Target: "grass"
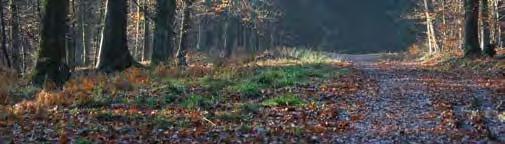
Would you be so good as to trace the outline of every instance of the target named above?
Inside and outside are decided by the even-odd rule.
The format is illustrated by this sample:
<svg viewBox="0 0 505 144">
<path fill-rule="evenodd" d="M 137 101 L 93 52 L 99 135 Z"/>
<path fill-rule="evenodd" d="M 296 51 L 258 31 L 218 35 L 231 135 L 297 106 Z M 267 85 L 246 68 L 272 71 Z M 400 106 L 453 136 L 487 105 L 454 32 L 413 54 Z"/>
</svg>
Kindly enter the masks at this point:
<svg viewBox="0 0 505 144">
<path fill-rule="evenodd" d="M 4 112 L 13 108 L 13 115 L 35 117 L 37 112 L 41 114 L 40 119 L 55 121 L 73 121 L 69 127 L 86 131 L 81 135 L 70 135 L 74 143 L 92 143 L 96 140 L 93 135 L 86 135 L 87 133 L 94 134 L 120 133 L 122 129 L 116 130 L 111 130 L 107 128 L 113 124 L 118 126 L 131 125 L 132 129 L 152 131 L 156 129 L 156 133 L 170 135 L 172 131 L 179 131 L 181 135 L 192 135 L 197 136 L 212 129 L 221 129 L 225 132 L 231 132 L 237 130 L 247 133 L 269 133 L 261 121 L 267 120 L 263 116 L 269 113 L 276 113 L 277 107 L 287 106 L 292 107 L 304 106 L 310 100 L 288 93 L 292 91 L 303 91 L 308 95 L 317 95 L 317 93 L 311 90 L 304 91 L 308 86 L 316 88 L 333 82 L 341 76 L 349 74 L 351 70 L 340 65 L 329 63 L 316 63 L 318 57 L 306 55 L 288 64 L 266 66 L 251 64 L 217 67 L 209 67 L 202 65 L 193 65 L 189 67 L 202 67 L 200 68 L 189 68 L 183 71 L 173 71 L 171 67 L 151 69 L 138 69 L 112 74 L 92 74 L 75 77 L 64 86 L 63 90 L 37 92 L 42 90 L 27 87 L 19 90 L 14 93 L 28 98 L 27 103 L 22 103 L 17 107 L 0 105 L 0 112 Z M 75 118 L 84 118 L 90 124 L 78 125 L 73 123 Z M 14 121 L 12 114 L 0 113 L 0 119 Z M 303 129 L 295 129 L 293 133 L 301 133 Z M 44 128 L 52 129 L 46 124 Z M 22 122 L 28 123 L 30 119 Z M 39 108 L 38 103 L 42 103 Z"/>
<path fill-rule="evenodd" d="M 310 48 L 280 48 L 276 50 L 281 56 L 291 58 L 295 58 L 299 60 L 300 62 L 308 64 L 318 64 L 331 62 L 332 60 L 328 55 L 322 52 L 321 52 L 310 50 Z"/>
<path fill-rule="evenodd" d="M 261 91 L 261 87 L 258 83 L 247 81 L 246 81 L 233 86 L 230 88 L 234 91 L 241 94 L 243 96 L 247 98 L 257 98 L 261 96 L 262 95 Z"/>
<path fill-rule="evenodd" d="M 179 74 L 175 77 L 169 76 L 165 76 L 161 77 L 155 74 L 150 74 L 136 70 L 130 70 L 126 72 L 132 71 L 136 74 L 123 74 L 121 73 L 109 76 L 104 76 L 100 75 L 92 77 L 84 77 L 73 80 L 67 84 L 62 92 L 49 92 L 44 96 L 51 99 L 44 99 L 44 106 L 63 104 L 75 107 L 86 107 L 90 108 L 107 107 L 117 104 L 131 105 L 142 108 L 149 108 L 154 109 L 167 107 L 175 103 L 186 108 L 201 108 L 205 109 L 212 108 L 221 99 L 230 99 L 232 95 L 237 95 L 246 99 L 257 99 L 263 97 L 263 91 L 271 89 L 275 89 L 303 85 L 316 81 L 322 81 L 327 79 L 336 78 L 349 73 L 351 69 L 343 68 L 336 68 L 335 66 L 324 64 L 307 64 L 303 65 L 290 65 L 274 67 L 269 66 L 267 67 L 263 66 L 239 68 L 217 68 L 211 71 L 206 75 L 196 77 L 185 74 Z M 41 90 L 26 87 L 26 89 L 18 89 L 17 95 L 35 95 L 36 92 Z M 121 87 L 127 85 L 133 85 L 134 89 L 125 89 Z M 57 97 L 65 97 L 64 102 Z"/>
<path fill-rule="evenodd" d="M 266 100 L 261 103 L 264 106 L 269 107 L 286 106 L 302 106 L 306 104 L 306 102 L 300 98 L 296 96 L 291 94 L 287 94 L 282 96 L 276 97 L 269 99 Z"/>
<path fill-rule="evenodd" d="M 208 109 L 215 105 L 218 101 L 217 98 L 198 95 L 192 95 L 186 98 L 187 99 L 182 100 L 180 104 L 182 107 L 191 109 L 198 108 Z"/>
</svg>

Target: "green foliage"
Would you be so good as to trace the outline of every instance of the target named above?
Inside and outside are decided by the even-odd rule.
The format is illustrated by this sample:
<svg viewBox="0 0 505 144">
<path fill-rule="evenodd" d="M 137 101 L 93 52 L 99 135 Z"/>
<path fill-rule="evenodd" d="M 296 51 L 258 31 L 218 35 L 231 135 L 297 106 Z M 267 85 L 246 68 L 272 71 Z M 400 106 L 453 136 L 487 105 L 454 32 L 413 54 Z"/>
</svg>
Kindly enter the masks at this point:
<svg viewBox="0 0 505 144">
<path fill-rule="evenodd" d="M 319 65 L 315 65 L 313 66 L 297 66 L 278 68 L 271 68 L 258 71 L 256 75 L 252 80 L 256 82 L 264 87 L 271 87 L 276 88 L 289 86 L 293 86 L 297 84 L 302 84 L 307 83 L 310 79 L 308 78 L 327 78 L 335 74 L 332 70 L 322 67 Z"/>
<path fill-rule="evenodd" d="M 247 81 L 240 83 L 237 85 L 236 85 L 231 88 L 232 90 L 237 92 L 248 98 L 256 98 L 261 96 L 261 88 L 259 84 L 258 86 L 258 83 Z"/>
<path fill-rule="evenodd" d="M 168 93 L 179 94 L 180 94 L 184 93 L 187 89 L 187 85 L 182 79 L 178 79 L 166 78 L 165 80 L 164 78 L 163 84 L 165 84 L 165 85 L 161 87 L 164 87 L 167 91 L 168 89 Z"/>
<path fill-rule="evenodd" d="M 200 85 L 204 88 L 208 90 L 217 91 L 221 90 L 226 87 L 234 83 L 229 80 L 225 79 L 219 79 L 213 78 L 209 76 L 208 76 L 201 78 L 199 81 Z"/>
<path fill-rule="evenodd" d="M 263 102 L 262 103 L 263 106 L 271 107 L 282 106 L 301 106 L 305 104 L 306 102 L 300 98 L 294 95 L 290 94 L 286 95 L 285 95 L 269 99 Z"/>
<path fill-rule="evenodd" d="M 182 106 L 186 108 L 203 108 L 205 109 L 210 108 L 214 105 L 216 104 L 216 99 L 213 97 L 209 97 L 197 95 L 192 95 L 188 97 L 181 102 L 181 106 Z"/>
</svg>

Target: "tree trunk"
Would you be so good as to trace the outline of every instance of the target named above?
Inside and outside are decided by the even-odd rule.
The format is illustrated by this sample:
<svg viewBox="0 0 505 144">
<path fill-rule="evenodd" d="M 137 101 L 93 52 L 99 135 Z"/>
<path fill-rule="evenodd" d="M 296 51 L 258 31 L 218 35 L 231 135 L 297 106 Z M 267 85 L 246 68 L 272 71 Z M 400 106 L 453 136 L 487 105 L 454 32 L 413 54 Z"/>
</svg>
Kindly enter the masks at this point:
<svg viewBox="0 0 505 144">
<path fill-rule="evenodd" d="M 144 48 L 142 52 L 142 61 L 147 61 L 149 57 L 150 59 L 152 46 L 151 41 L 152 43 L 151 35 L 151 31 L 150 22 L 147 15 L 145 13 L 144 16 Z M 149 5 L 149 0 L 145 0 L 144 5 L 144 10 L 147 10 Z"/>
<path fill-rule="evenodd" d="M 68 0 L 48 0 L 44 3 L 45 11 L 42 22 L 41 39 L 41 43 L 35 68 L 33 74 L 33 83 L 38 86 L 41 86 L 46 83 L 53 83 L 58 85 L 62 85 L 69 77 L 69 71 L 67 66 L 63 62 L 65 54 L 65 35 L 67 27 L 66 22 L 66 18 L 68 11 Z"/>
<path fill-rule="evenodd" d="M 479 5 L 480 2 L 477 0 L 465 0 L 465 28 L 464 49 L 464 56 L 467 57 L 477 57 L 481 55 L 481 49 L 479 45 L 478 30 Z"/>
<path fill-rule="evenodd" d="M 175 18 L 176 10 L 176 0 L 157 0 L 157 4 L 156 9 L 157 12 L 155 20 L 154 41 L 153 49 L 151 58 L 152 64 L 156 65 L 162 63 L 167 62 L 172 55 L 174 47 L 173 42 L 174 31 L 173 26 Z"/>
<path fill-rule="evenodd" d="M 71 19 L 70 22 L 70 26 L 67 32 L 66 41 L 66 51 L 65 49 L 66 55 L 66 64 L 71 68 L 69 69 L 74 69 L 76 66 L 76 58 L 78 54 L 77 54 L 75 50 L 76 48 L 80 48 L 80 44 L 81 44 L 78 38 L 77 37 L 77 33 L 76 31 L 78 30 L 76 25 L 76 21 L 73 20 L 73 19 L 75 16 L 76 12 L 75 5 L 76 7 L 75 1 L 77 0 L 70 0 L 70 6 L 69 11 L 70 15 L 69 19 Z"/>
<path fill-rule="evenodd" d="M 6 61 L 7 66 L 10 68 L 12 67 L 12 65 L 7 49 L 7 36 L 5 20 L 4 13 L 4 6 L 2 1 L 0 1 L 0 15 L 1 33 L 2 38 L 1 41 L 1 48 L 4 55 L 4 57 Z"/>
<path fill-rule="evenodd" d="M 121 71 L 133 65 L 135 62 L 128 49 L 127 42 L 127 5 L 127 1 L 123 0 L 108 0 L 107 5 L 105 25 L 100 49 L 99 51 L 98 58 L 97 69 L 104 72 L 108 72 Z"/>
<path fill-rule="evenodd" d="M 483 50 L 483 54 L 489 57 L 493 57 L 496 53 L 497 52 L 493 49 L 496 47 L 491 44 L 490 31 L 490 22 L 489 15 L 490 17 L 489 9 L 489 5 L 488 0 L 482 0 L 482 8 L 481 12 L 482 12 L 481 16 L 482 24 L 482 32 L 483 30 L 482 36 Z"/>
<path fill-rule="evenodd" d="M 138 53 L 140 49 L 140 45 L 141 46 L 139 38 L 140 38 L 140 32 L 141 24 L 142 20 L 140 19 L 141 15 L 142 3 L 139 3 L 136 8 L 135 31 L 134 36 L 134 43 L 132 52 L 132 56 L 136 59 L 139 60 L 139 55 Z"/>
<path fill-rule="evenodd" d="M 11 17 L 11 31 L 10 35 L 12 39 L 11 44 L 13 51 L 12 58 L 14 66 L 15 64 L 15 69 L 19 71 L 22 75 L 24 72 L 24 66 L 22 62 L 21 56 L 23 51 L 22 49 L 23 49 L 20 43 L 21 43 L 19 25 L 19 18 L 17 5 L 16 0 L 10 0 L 9 3 L 10 3 Z"/>
<path fill-rule="evenodd" d="M 76 51 L 78 53 L 80 53 L 80 57 L 76 57 L 76 62 L 80 65 L 86 66 L 88 62 L 87 59 L 87 54 L 88 56 L 87 50 L 89 46 L 89 39 L 88 37 L 89 29 L 86 28 L 89 27 L 89 23 L 87 23 L 86 10 L 88 10 L 88 2 L 86 1 L 81 1 L 77 7 L 78 7 L 76 13 L 78 25 L 78 31 L 76 35 L 77 35 L 79 44 L 77 44 Z"/>
<path fill-rule="evenodd" d="M 431 12 L 429 5 L 428 0 L 424 0 L 425 13 L 426 19 L 427 33 L 428 45 L 429 49 L 429 53 L 432 54 L 437 52 L 439 48 L 438 47 L 436 36 L 435 32 L 433 27 L 434 27 L 432 18 L 430 14 Z"/>
<path fill-rule="evenodd" d="M 230 16 L 227 21 L 228 24 L 227 25 L 226 35 L 225 52 L 225 58 L 230 58 L 237 43 L 238 34 L 240 24 L 240 20 L 239 18 L 234 16 Z"/>
<path fill-rule="evenodd" d="M 92 49 L 90 50 L 90 54 L 92 57 L 91 59 L 94 65 L 96 66 L 98 63 L 98 56 L 102 43 L 104 36 L 105 21 L 106 17 L 108 0 L 104 0 L 104 2 L 100 1 L 102 0 L 97 0 L 96 5 L 97 9 L 99 9 L 99 15 L 97 24 L 94 30 L 95 30 L 94 44 Z"/>
<path fill-rule="evenodd" d="M 193 0 L 184 0 L 185 4 L 183 12 L 182 23 L 181 21 L 180 38 L 179 47 L 176 55 L 177 59 L 177 65 L 182 67 L 186 67 L 187 65 L 186 57 L 187 49 L 188 49 L 190 45 L 189 38 L 189 32 L 191 28 L 191 7 L 193 3 Z"/>
</svg>

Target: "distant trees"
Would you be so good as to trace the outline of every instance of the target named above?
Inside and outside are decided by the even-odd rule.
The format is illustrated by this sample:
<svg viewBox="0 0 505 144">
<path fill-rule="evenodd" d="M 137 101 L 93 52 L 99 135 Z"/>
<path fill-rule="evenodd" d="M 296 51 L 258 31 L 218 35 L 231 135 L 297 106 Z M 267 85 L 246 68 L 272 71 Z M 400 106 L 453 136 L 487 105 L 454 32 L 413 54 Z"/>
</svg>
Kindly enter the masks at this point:
<svg viewBox="0 0 505 144">
<path fill-rule="evenodd" d="M 426 51 L 431 54 L 449 53 L 466 57 L 479 57 L 483 55 L 490 57 L 494 56 L 496 47 L 503 47 L 502 32 L 502 28 L 500 24 L 501 18 L 500 8 L 504 4 L 499 0 L 453 0 L 435 1 L 425 0 L 421 3 L 424 12 L 419 12 L 418 16 L 423 18 L 426 22 L 426 39 L 425 39 L 427 47 Z M 439 44 L 438 48 L 436 44 Z"/>
<path fill-rule="evenodd" d="M 63 84 L 69 77 L 69 70 L 67 66 L 63 62 L 65 54 L 65 35 L 67 26 L 66 23 L 66 18 L 68 10 L 68 0 L 46 0 L 44 4 L 44 13 L 42 21 L 41 39 L 41 43 L 40 47 L 38 51 L 38 55 L 35 67 L 33 74 L 33 83 L 36 85 L 41 86 L 46 83 L 50 82 L 59 85 Z"/>
<path fill-rule="evenodd" d="M 96 69 L 103 72 L 114 72 L 123 70 L 136 64 L 140 61 L 156 65 L 173 61 L 179 66 L 187 66 L 191 59 L 185 57 L 193 52 L 204 52 L 217 60 L 226 60 L 236 54 L 248 54 L 276 47 L 282 43 L 280 38 L 282 30 L 278 24 L 278 19 L 280 15 L 275 3 L 267 1 L 206 0 L 202 1 L 186 0 L 181 1 L 173 0 L 50 0 L 43 1 L 36 0 L 6 0 L 10 3 L 0 3 L 0 56 L 1 64 L 18 70 L 23 74 L 32 72 L 33 83 L 39 86 L 49 82 L 61 85 L 67 80 L 71 71 L 78 71 L 82 69 Z"/>
<path fill-rule="evenodd" d="M 105 26 L 103 31 L 101 44 L 98 56 L 98 62 L 96 68 L 102 71 L 107 72 L 121 71 L 133 65 L 135 62 L 128 49 L 127 40 L 127 18 L 128 10 L 127 1 L 123 0 L 108 0 L 106 13 Z"/>
</svg>

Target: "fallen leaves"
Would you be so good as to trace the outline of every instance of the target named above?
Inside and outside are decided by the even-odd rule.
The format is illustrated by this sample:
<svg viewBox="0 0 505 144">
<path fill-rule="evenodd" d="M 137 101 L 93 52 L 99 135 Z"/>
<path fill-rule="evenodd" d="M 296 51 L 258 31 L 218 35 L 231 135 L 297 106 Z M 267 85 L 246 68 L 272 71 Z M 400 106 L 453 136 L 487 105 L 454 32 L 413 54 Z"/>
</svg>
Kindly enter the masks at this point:
<svg viewBox="0 0 505 144">
<path fill-rule="evenodd" d="M 153 71 L 138 69 L 129 69 L 125 73 L 110 75 L 99 74 L 79 77 L 72 80 L 60 91 L 40 91 L 32 101 L 25 101 L 13 106 L 0 106 L 0 132 L 13 135 L 14 142 L 23 143 L 37 141 L 69 143 L 87 142 L 108 143 L 160 143 L 169 141 L 175 143 L 213 142 L 222 143 L 315 142 L 327 143 L 344 142 L 366 143 L 372 140 L 377 143 L 398 142 L 403 139 L 418 142 L 462 143 L 485 140 L 486 118 L 492 117 L 500 122 L 494 126 L 500 129 L 505 121 L 505 114 L 498 103 L 504 99 L 500 96 L 504 78 L 469 78 L 471 75 L 424 70 L 414 65 L 379 64 L 363 68 L 346 68 L 349 72 L 341 72 L 340 67 L 329 67 L 339 75 L 328 77 L 314 72 L 328 72 L 328 67 L 323 71 L 319 71 L 317 66 L 298 69 L 280 70 L 285 74 L 295 73 L 306 78 L 307 82 L 286 83 L 286 79 L 299 77 L 273 76 L 284 80 L 270 79 L 266 82 L 278 81 L 285 82 L 281 87 L 246 87 L 246 90 L 258 90 L 255 97 L 243 97 L 241 93 L 231 92 L 225 87 L 234 83 L 232 78 L 254 75 L 255 67 L 213 69 L 213 67 L 194 65 L 184 72 L 169 68 L 157 68 Z M 475 102 L 469 98 L 477 94 L 487 96 L 486 92 L 493 96 L 487 97 L 496 107 L 496 114 L 491 113 L 477 112 L 472 106 Z M 206 83 L 202 84 L 198 79 L 207 75 L 212 75 Z M 103 103 L 95 105 L 75 104 L 86 103 Z M 15 120 L 12 115 L 19 115 Z M 184 81 L 176 79 L 183 77 Z M 6 115 L 2 112 L 12 112 Z"/>
</svg>

